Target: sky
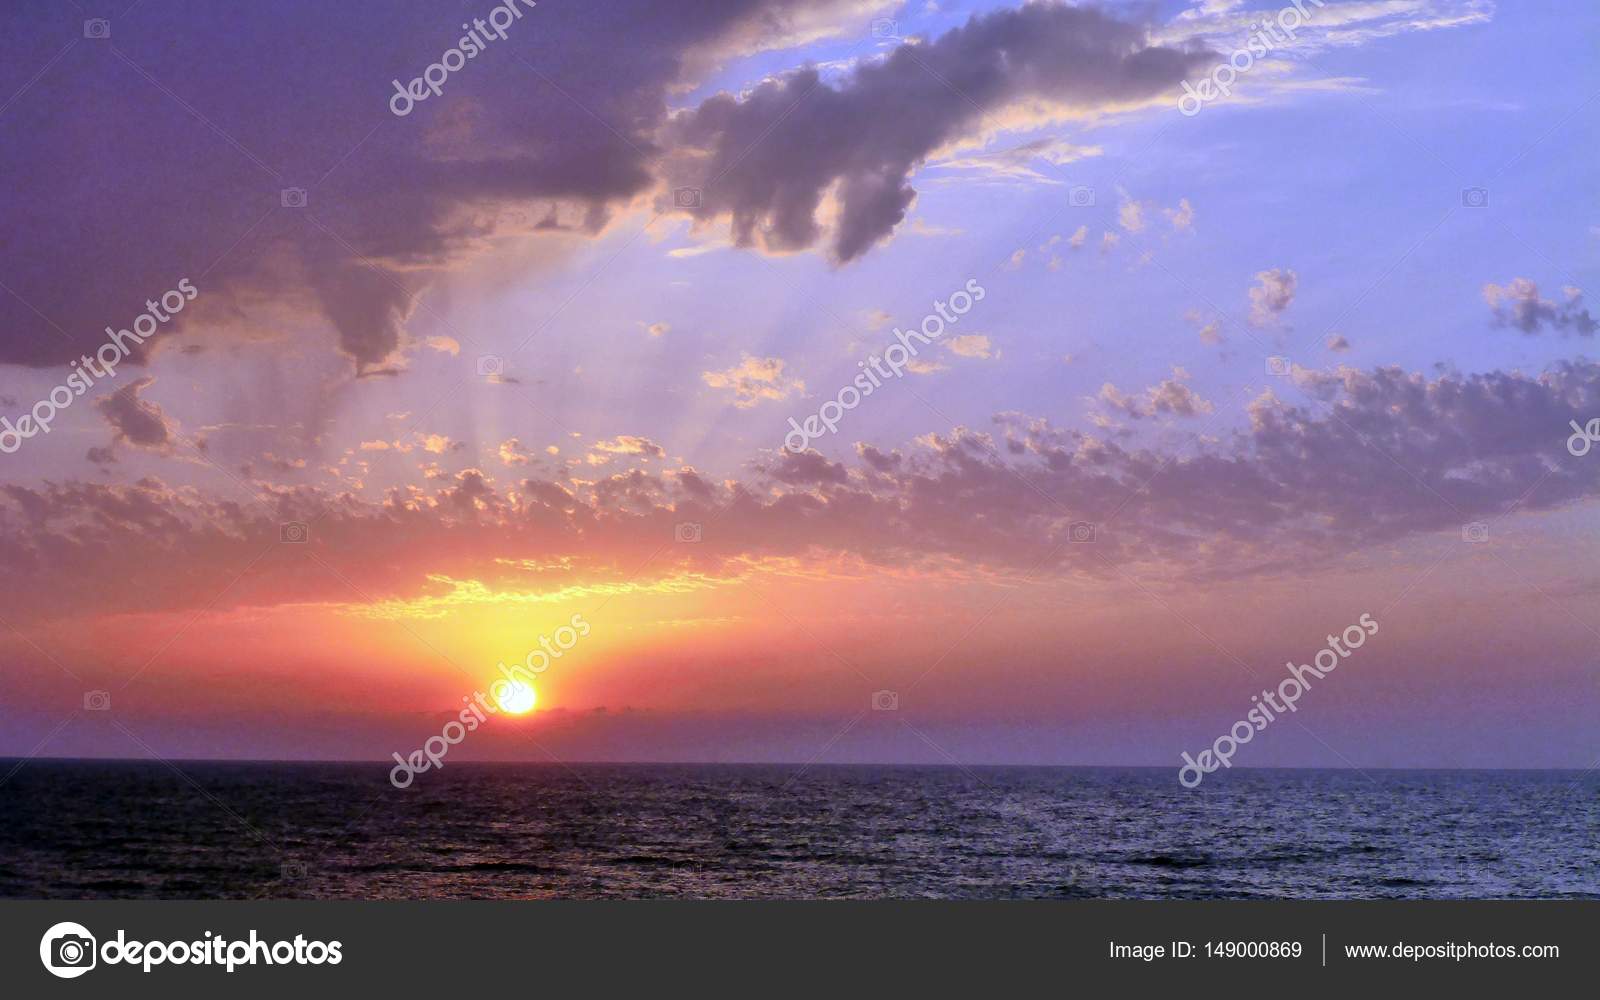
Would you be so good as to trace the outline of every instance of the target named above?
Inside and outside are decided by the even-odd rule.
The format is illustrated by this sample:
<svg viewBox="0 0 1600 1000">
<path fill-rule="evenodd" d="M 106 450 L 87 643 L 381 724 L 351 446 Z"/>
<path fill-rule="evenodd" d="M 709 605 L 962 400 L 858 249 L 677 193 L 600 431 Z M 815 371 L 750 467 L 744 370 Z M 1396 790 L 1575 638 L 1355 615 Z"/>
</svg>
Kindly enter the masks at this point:
<svg viewBox="0 0 1600 1000">
<path fill-rule="evenodd" d="M 1600 392 L 1592 305 L 1600 235 L 1600 68 L 1591 56 L 1600 13 L 1564 3 L 1415 0 L 1078 4 L 745 0 L 677 5 L 559 0 L 430 4 L 8 3 L 0 28 L 0 755 L 384 760 L 423 745 L 512 665 L 548 649 L 530 713 L 496 712 L 449 751 L 451 760 L 635 760 L 1173 765 L 1212 741 L 1364 614 L 1380 627 L 1237 753 L 1237 766 L 1588 768 L 1600 758 L 1596 536 Z"/>
</svg>

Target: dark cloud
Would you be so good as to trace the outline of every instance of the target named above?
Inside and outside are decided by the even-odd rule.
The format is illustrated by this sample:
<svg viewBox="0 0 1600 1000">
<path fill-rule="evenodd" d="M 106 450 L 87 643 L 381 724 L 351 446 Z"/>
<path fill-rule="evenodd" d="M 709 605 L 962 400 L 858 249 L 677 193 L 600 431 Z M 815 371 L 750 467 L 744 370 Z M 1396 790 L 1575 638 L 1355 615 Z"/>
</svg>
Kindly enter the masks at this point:
<svg viewBox="0 0 1600 1000">
<path fill-rule="evenodd" d="M 830 461 L 814 450 L 798 454 L 785 449 L 779 455 L 775 462 L 767 471 L 777 480 L 794 485 L 844 484 L 848 482 L 848 474 L 844 464 Z"/>
<path fill-rule="evenodd" d="M 162 450 L 169 446 L 173 438 L 172 426 L 158 404 L 140 399 L 140 393 L 156 381 L 152 376 L 145 376 L 119 389 L 107 397 L 96 402 L 96 407 L 113 430 L 115 442 L 152 450 Z M 96 452 L 91 450 L 91 461 Z"/>
<path fill-rule="evenodd" d="M 833 190 L 839 202 L 839 221 L 829 237 L 831 254 L 842 262 L 858 257 L 901 223 L 915 196 L 909 176 L 930 154 L 957 139 L 975 135 L 1022 101 L 1047 104 L 1069 113 L 1137 104 L 1164 92 L 1213 56 L 1205 52 L 1148 46 L 1143 28 L 1092 9 L 1035 3 L 976 17 L 928 44 L 901 44 L 882 61 L 863 63 L 838 85 L 823 82 L 813 67 L 785 74 L 742 96 L 717 95 L 674 120 L 666 132 L 673 183 L 701 189 L 700 205 L 685 207 L 700 221 L 730 216 L 735 243 L 780 251 L 808 248 L 824 236 L 817 214 L 825 195 Z"/>
<path fill-rule="evenodd" d="M 259 502 L 144 481 L 127 487 L 67 482 L 0 487 L 0 558 L 17 571 L 0 578 L 0 598 L 20 613 L 59 617 L 82 605 L 109 609 L 190 607 L 213 600 L 217 588 L 278 539 L 281 522 L 310 522 L 319 555 L 338 575 L 303 560 L 268 560 L 229 599 L 256 604 L 350 600 L 351 584 L 378 598 L 416 598 L 446 577 L 525 591 L 628 583 L 647 563 L 657 579 L 684 573 L 736 575 L 763 561 L 838 554 L 894 570 L 941 572 L 954 565 L 1038 578 L 1104 574 L 1122 566 L 1190 580 L 1312 570 L 1356 552 L 1518 510 L 1539 512 L 1600 495 L 1600 463 L 1574 460 L 1565 450 L 1570 421 L 1600 413 L 1600 363 L 1561 363 L 1539 377 L 1503 372 L 1430 378 L 1396 368 L 1297 371 L 1289 384 L 1305 393 L 1299 402 L 1263 395 L 1248 407 L 1249 425 L 1216 440 L 1155 448 L 1127 447 L 1019 414 L 1001 414 L 990 432 L 963 428 L 925 437 L 903 454 L 861 445 L 857 466 L 787 453 L 743 482 L 710 483 L 692 470 L 657 473 L 634 469 L 591 483 L 549 477 L 499 483 L 478 469 L 465 470 L 432 491 L 398 487 L 380 501 L 256 481 Z M 1082 520 L 1099 525 L 1093 544 L 1073 544 L 1069 524 Z M 672 545 L 677 524 L 704 525 L 698 545 Z M 560 567 L 526 575 L 525 563 Z"/>
<path fill-rule="evenodd" d="M 1558 302 L 1542 298 L 1536 284 L 1530 279 L 1517 277 L 1504 286 L 1489 283 L 1483 287 L 1483 296 L 1490 308 L 1494 324 L 1503 327 L 1513 327 L 1531 336 L 1547 328 L 1586 337 L 1592 336 L 1600 326 L 1584 305 L 1581 289 L 1569 286 L 1563 289 L 1563 300 Z"/>
<path fill-rule="evenodd" d="M 1190 376 L 1186 370 L 1175 367 L 1172 378 L 1166 379 L 1137 396 L 1128 396 L 1109 383 L 1104 384 L 1097 398 L 1106 407 L 1135 419 L 1159 416 L 1196 417 L 1212 412 L 1215 407 L 1186 384 Z"/>
<path fill-rule="evenodd" d="M 492 239 L 550 229 L 594 231 L 614 208 L 653 186 L 657 131 L 671 89 L 736 54 L 793 45 L 870 16 L 882 4 L 860 0 L 727 0 L 667 5 L 630 0 L 585 4 L 548 0 L 528 12 L 403 119 L 390 112 L 391 81 L 414 79 L 462 36 L 458 25 L 486 12 L 482 3 L 403 4 L 356 0 L 333 4 L 280 0 L 225 6 L 191 0 L 148 0 L 115 19 L 110 39 L 84 38 L 82 12 L 46 4 L 6 4 L 0 11 L 0 93 L 16 96 L 0 115 L 1 228 L 12 248 L 0 303 L 0 361 L 43 368 L 94 352 L 107 326 L 122 327 L 184 275 L 196 282 L 202 298 L 160 334 L 274 336 L 293 326 L 329 325 L 357 369 L 380 368 L 403 342 L 403 324 L 432 275 L 490 247 Z"/>
<path fill-rule="evenodd" d="M 882 473 L 887 473 L 899 467 L 903 460 L 902 456 L 897 452 L 886 453 L 871 445 L 862 443 L 858 443 L 856 447 L 857 453 L 865 464 L 873 470 Z"/>
</svg>

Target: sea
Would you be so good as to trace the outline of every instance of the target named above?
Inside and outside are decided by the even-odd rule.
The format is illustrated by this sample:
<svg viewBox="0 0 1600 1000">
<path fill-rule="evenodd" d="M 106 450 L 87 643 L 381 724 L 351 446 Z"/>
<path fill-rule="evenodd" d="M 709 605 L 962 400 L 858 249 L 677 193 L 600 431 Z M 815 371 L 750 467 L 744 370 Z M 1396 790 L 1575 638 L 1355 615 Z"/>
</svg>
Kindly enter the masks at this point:
<svg viewBox="0 0 1600 1000">
<path fill-rule="evenodd" d="M 0 760 L 0 898 L 1194 898 L 1600 898 L 1600 772 L 1562 771 L 1237 770 L 1210 775 L 1199 789 L 1182 788 L 1172 768 L 449 763 L 397 791 L 382 764 Z"/>
</svg>

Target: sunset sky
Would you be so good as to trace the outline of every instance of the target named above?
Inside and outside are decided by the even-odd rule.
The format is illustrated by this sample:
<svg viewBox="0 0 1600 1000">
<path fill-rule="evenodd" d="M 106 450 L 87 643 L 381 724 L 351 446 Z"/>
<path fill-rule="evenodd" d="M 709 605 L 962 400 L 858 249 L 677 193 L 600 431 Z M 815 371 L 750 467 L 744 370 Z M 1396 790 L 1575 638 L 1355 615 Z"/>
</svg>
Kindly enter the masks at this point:
<svg viewBox="0 0 1600 1000">
<path fill-rule="evenodd" d="M 1570 454 L 1571 425 L 1600 417 L 1595 310 L 1584 297 L 1600 276 L 1600 10 L 1551 0 L 1304 0 L 1308 20 L 1192 116 L 1177 101 L 1285 7 L 1256 0 L 1087 5 L 848 0 L 538 1 L 402 117 L 389 104 L 494 4 L 22 1 L 0 10 L 0 416 L 14 423 L 183 279 L 198 293 L 141 347 L 0 460 L 0 755 L 385 759 L 410 750 L 577 613 L 591 629 L 540 676 L 534 713 L 493 720 L 450 753 L 458 759 L 1170 764 L 1227 730 L 1262 689 L 1368 612 L 1382 630 L 1237 760 L 1256 766 L 1588 766 L 1600 756 L 1600 453 Z M 799 455 L 784 438 L 959 290 L 978 286 L 982 299 Z"/>
</svg>

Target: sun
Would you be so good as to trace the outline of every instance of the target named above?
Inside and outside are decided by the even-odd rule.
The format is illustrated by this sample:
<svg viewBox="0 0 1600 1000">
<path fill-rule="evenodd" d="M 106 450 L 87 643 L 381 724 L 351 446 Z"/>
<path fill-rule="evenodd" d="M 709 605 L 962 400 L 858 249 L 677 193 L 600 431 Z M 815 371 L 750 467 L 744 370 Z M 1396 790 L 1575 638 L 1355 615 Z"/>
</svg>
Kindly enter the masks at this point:
<svg viewBox="0 0 1600 1000">
<path fill-rule="evenodd" d="M 519 682 L 511 681 L 509 688 L 498 700 L 499 707 L 506 713 L 517 715 L 525 714 L 533 709 L 537 701 L 537 696 L 533 687 Z"/>
</svg>

